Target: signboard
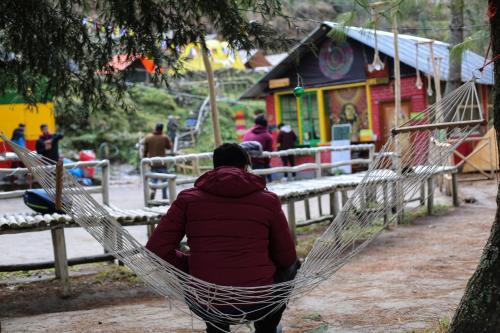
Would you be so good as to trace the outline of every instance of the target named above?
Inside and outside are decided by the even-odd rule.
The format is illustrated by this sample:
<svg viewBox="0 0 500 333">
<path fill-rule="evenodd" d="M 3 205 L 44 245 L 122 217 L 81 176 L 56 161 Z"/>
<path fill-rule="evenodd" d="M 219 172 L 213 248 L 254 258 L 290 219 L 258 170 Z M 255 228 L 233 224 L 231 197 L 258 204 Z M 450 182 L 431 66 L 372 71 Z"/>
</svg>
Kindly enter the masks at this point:
<svg viewBox="0 0 500 333">
<path fill-rule="evenodd" d="M 269 89 L 274 89 L 278 88 L 289 87 L 290 85 L 290 79 L 288 78 L 282 78 L 278 79 L 275 79 L 269 80 Z"/>
</svg>

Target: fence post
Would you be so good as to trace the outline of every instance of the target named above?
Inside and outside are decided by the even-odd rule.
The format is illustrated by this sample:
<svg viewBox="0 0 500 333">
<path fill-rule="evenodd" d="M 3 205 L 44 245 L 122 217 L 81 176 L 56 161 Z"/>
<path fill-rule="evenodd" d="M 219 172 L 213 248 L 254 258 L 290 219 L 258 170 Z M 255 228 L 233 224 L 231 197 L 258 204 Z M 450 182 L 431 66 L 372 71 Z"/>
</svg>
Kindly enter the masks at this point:
<svg viewBox="0 0 500 333">
<path fill-rule="evenodd" d="M 329 194 L 330 204 L 330 213 L 334 219 L 338 214 L 340 209 L 339 208 L 339 199 L 337 194 L 338 192 L 334 190 L 334 191 Z"/>
<path fill-rule="evenodd" d="M 434 191 L 434 185 L 433 178 L 432 176 L 427 179 L 427 186 L 428 194 L 427 203 L 427 207 L 428 215 L 432 215 L 433 211 L 433 207 Z"/>
<path fill-rule="evenodd" d="M 145 207 L 149 207 L 150 194 L 149 187 L 149 181 L 147 176 L 146 175 L 148 171 L 149 168 L 150 170 L 150 162 L 142 159 L 140 168 L 141 172 L 141 175 L 143 183 L 143 193 L 144 203 Z"/>
<path fill-rule="evenodd" d="M 64 228 L 58 226 L 51 229 L 51 234 L 53 246 L 54 256 L 55 275 L 57 279 L 60 279 L 63 288 L 62 292 L 63 296 L 69 296 L 70 292 L 69 279 L 65 241 Z"/>
<path fill-rule="evenodd" d="M 297 244 L 296 227 L 295 205 L 294 201 L 289 201 L 287 204 L 288 221 L 291 234 L 295 244 Z"/>
<path fill-rule="evenodd" d="M 422 181 L 421 185 L 420 186 L 420 205 L 423 206 L 425 205 L 425 181 Z"/>
<path fill-rule="evenodd" d="M 383 194 L 384 212 L 384 227 L 386 228 L 388 227 L 390 210 L 390 204 L 388 192 L 388 186 L 387 182 L 383 182 L 382 186 L 383 190 Z"/>
<path fill-rule="evenodd" d="M 345 206 L 346 202 L 347 204 L 348 199 L 347 190 L 342 190 L 341 193 L 342 202 L 342 206 Z"/>
<path fill-rule="evenodd" d="M 310 204 L 309 198 L 308 198 L 304 199 L 305 216 L 307 221 L 309 221 L 311 219 Z"/>
<path fill-rule="evenodd" d="M 453 204 L 456 208 L 457 207 L 460 205 L 458 194 L 458 176 L 456 172 L 454 172 L 451 174 L 452 180 L 452 192 Z"/>
<path fill-rule="evenodd" d="M 177 193 L 176 190 L 176 178 L 177 178 L 174 174 L 174 177 L 168 178 L 168 187 L 169 201 L 170 206 L 176 198 Z"/>
<path fill-rule="evenodd" d="M 102 179 L 101 183 L 102 193 L 102 200 L 103 204 L 109 206 L 110 203 L 109 198 L 109 189 L 110 169 L 110 165 L 109 160 L 105 160 L 104 162 L 103 160 L 102 171 Z"/>
</svg>

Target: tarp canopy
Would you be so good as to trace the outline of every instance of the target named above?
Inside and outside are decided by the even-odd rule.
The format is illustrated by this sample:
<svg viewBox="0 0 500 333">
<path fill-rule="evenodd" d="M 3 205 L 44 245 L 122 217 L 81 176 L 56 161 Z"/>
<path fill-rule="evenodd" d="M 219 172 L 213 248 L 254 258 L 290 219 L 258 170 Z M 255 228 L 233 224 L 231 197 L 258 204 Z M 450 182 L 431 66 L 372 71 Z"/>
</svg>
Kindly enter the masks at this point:
<svg viewBox="0 0 500 333">
<path fill-rule="evenodd" d="M 228 47 L 228 43 L 215 40 L 207 40 L 206 43 L 209 50 L 209 57 L 213 70 L 224 69 L 246 70 L 238 52 L 235 52 Z M 179 61 L 182 65 L 182 72 L 205 71 L 205 68 L 201 52 L 201 46 L 198 44 L 190 44 L 182 50 Z M 126 69 L 137 60 L 140 60 L 142 64 L 148 73 L 154 73 L 156 66 L 152 59 L 142 56 L 138 56 L 121 54 L 119 55 L 115 55 L 109 63 L 110 66 L 116 70 L 121 71 Z"/>
</svg>

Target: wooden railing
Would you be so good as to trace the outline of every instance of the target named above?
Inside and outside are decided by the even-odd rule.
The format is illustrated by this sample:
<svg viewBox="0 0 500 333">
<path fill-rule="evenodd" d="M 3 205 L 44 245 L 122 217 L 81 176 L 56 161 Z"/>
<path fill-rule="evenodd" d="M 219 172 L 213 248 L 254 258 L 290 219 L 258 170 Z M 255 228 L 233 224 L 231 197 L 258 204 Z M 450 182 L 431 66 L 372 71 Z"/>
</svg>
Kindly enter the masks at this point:
<svg viewBox="0 0 500 333">
<path fill-rule="evenodd" d="M 152 206 L 169 204 L 176 197 L 177 189 L 177 185 L 194 183 L 201 172 L 200 162 L 212 159 L 213 153 L 199 153 L 197 154 L 192 154 L 162 157 L 145 158 L 141 160 L 141 172 L 143 184 L 143 192 L 145 207 Z M 258 175 L 267 175 L 286 172 L 290 173 L 308 171 L 313 171 L 316 178 L 322 177 L 324 170 L 331 169 L 346 165 L 351 165 L 360 164 L 368 167 L 373 160 L 375 153 L 373 144 L 360 144 L 358 145 L 353 145 L 334 147 L 329 146 L 309 148 L 297 148 L 273 152 L 263 152 L 263 156 L 271 158 L 294 155 L 295 156 L 303 156 L 305 155 L 314 156 L 314 163 L 305 163 L 293 167 L 285 166 L 272 167 L 267 169 L 263 169 L 253 170 L 252 172 Z M 336 151 L 366 151 L 368 158 L 360 158 L 347 161 L 328 163 L 321 163 L 321 154 Z M 193 171 L 195 176 L 187 179 L 182 179 L 174 173 L 161 174 L 151 172 L 151 167 L 172 167 L 181 164 L 192 163 Z M 168 187 L 169 198 L 165 200 L 157 200 L 151 199 L 150 194 L 152 190 L 162 189 Z M 149 181 L 152 179 L 162 179 L 165 181 L 154 184 Z"/>
</svg>

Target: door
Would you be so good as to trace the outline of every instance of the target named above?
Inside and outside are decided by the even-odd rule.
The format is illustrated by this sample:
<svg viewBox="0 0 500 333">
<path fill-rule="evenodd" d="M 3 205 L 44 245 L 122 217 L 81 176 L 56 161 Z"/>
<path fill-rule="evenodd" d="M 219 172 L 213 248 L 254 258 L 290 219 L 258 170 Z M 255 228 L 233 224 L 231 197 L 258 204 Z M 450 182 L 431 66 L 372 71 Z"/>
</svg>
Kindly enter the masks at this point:
<svg viewBox="0 0 500 333">
<path fill-rule="evenodd" d="M 301 120 L 302 136 L 302 143 L 308 145 L 315 146 L 320 142 L 319 124 L 318 105 L 317 98 L 317 94 L 314 90 L 313 92 L 307 92 L 302 95 L 300 99 Z"/>
<path fill-rule="evenodd" d="M 394 102 L 385 102 L 380 104 L 379 116 L 380 122 L 380 129 L 381 137 L 379 141 L 381 145 L 385 144 L 391 135 L 391 131 L 394 126 L 394 117 L 395 107 Z M 401 106 L 401 114 L 399 118 L 398 123 L 400 125 L 408 121 L 411 111 L 411 101 L 402 101 Z"/>
</svg>

